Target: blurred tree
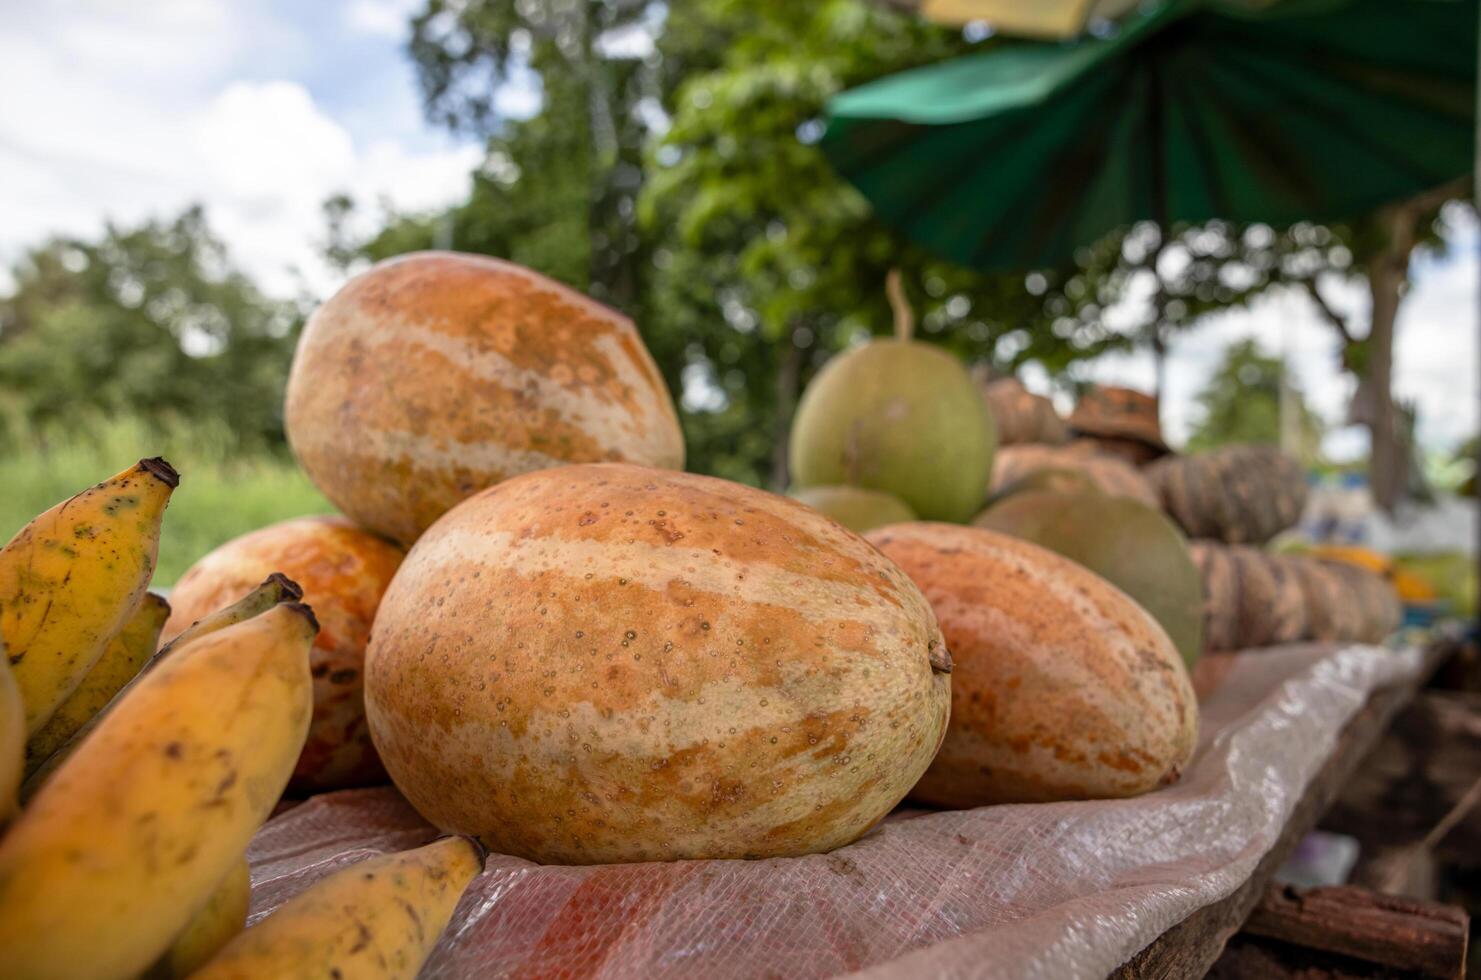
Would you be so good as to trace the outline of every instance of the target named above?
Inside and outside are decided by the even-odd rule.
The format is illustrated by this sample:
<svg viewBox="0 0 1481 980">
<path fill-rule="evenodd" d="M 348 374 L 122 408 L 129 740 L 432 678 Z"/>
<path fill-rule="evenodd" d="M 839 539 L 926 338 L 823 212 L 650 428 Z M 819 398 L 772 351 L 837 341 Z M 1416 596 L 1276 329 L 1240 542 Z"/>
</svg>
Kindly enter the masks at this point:
<svg viewBox="0 0 1481 980">
<path fill-rule="evenodd" d="M 945 344 L 966 358 L 1004 364 L 1051 349 L 1061 354 L 1068 338 L 1045 336 L 1044 299 L 1025 290 L 1023 276 L 986 275 L 951 265 L 917 250 L 875 220 L 865 200 L 831 168 L 817 147 L 827 102 L 837 92 L 881 75 L 959 54 L 970 46 L 960 35 L 858 0 L 767 6 L 764 17 L 742 0 L 710 0 L 687 7 L 689 18 L 726 19 L 749 10 L 749 21 L 712 70 L 693 73 L 676 88 L 671 106 L 672 125 L 651 150 L 639 215 L 654 241 L 653 309 L 687 346 L 686 406 L 692 410 L 691 433 L 703 434 L 699 456 L 712 471 L 735 478 L 754 472 L 773 488 L 786 486 L 788 433 L 798 394 L 830 354 L 870 334 L 886 332 L 892 320 L 883 285 L 889 268 L 899 267 L 920 315 L 920 339 Z"/>
<path fill-rule="evenodd" d="M 1300 392 L 1287 379 L 1283 360 L 1263 353 L 1253 339 L 1248 339 L 1229 345 L 1222 362 L 1196 400 L 1201 412 L 1185 448 L 1193 453 L 1232 443 L 1263 443 L 1283 446 L 1310 468 L 1320 462 L 1320 445 L 1325 429 L 1322 419 L 1310 410 Z M 1282 399 L 1289 417 L 1282 418 Z M 1283 435 L 1283 422 L 1288 431 Z"/>
<path fill-rule="evenodd" d="M 198 206 L 169 221 L 151 221 L 130 229 L 110 225 L 98 241 L 58 237 L 30 251 L 12 270 L 14 289 L 0 299 L 0 386 L 9 423 L 42 428 L 54 422 L 84 426 L 96 421 L 99 413 L 221 421 L 247 445 L 282 445 L 281 395 L 302 313 L 296 305 L 267 299 L 230 263 L 223 244 L 212 235 Z"/>
<path fill-rule="evenodd" d="M 1481 436 L 1473 435 L 1458 446 L 1451 458 L 1451 466 L 1465 474 L 1456 487 L 1456 492 L 1462 496 L 1477 497 L 1478 475 L 1477 461 L 1478 457 L 1478 442 L 1481 442 Z"/>
<path fill-rule="evenodd" d="M 1410 259 L 1416 250 L 1445 248 L 1446 205 L 1466 199 L 1469 184 L 1458 181 L 1350 222 L 1321 225 L 1302 223 L 1278 230 L 1262 225 L 1238 226 L 1222 222 L 1174 229 L 1166 248 L 1160 248 L 1156 228 L 1148 225 L 1085 252 L 1079 274 L 1088 274 L 1123 296 L 1138 276 L 1147 284 L 1141 291 L 1150 298 L 1142 322 L 1120 328 L 1145 338 L 1160 358 L 1172 333 L 1189 328 L 1209 311 L 1242 304 L 1272 289 L 1294 289 L 1304 296 L 1340 339 L 1340 369 L 1351 373 L 1358 382 L 1348 421 L 1366 426 L 1370 433 L 1369 481 L 1376 502 L 1388 511 L 1416 484 L 1413 420 L 1405 418 L 1392 393 L 1393 347 L 1398 306 L 1409 286 Z M 1338 299 L 1341 294 L 1366 293 L 1369 302 L 1352 307 Z"/>
<path fill-rule="evenodd" d="M 652 261 L 645 239 L 636 226 L 636 196 L 641 184 L 644 148 L 667 120 L 661 108 L 666 88 L 679 64 L 656 56 L 652 42 L 663 20 L 663 4 L 593 0 L 465 0 L 432 0 L 413 18 L 411 47 L 429 119 L 487 140 L 487 156 L 473 175 L 470 198 L 444 212 L 431 214 L 384 214 L 368 219 L 377 228 L 367 237 L 358 231 L 368 222 L 358 203 L 342 196 L 326 202 L 330 258 L 344 267 L 412 250 L 439 247 L 499 256 L 535 268 L 633 316 L 653 348 L 671 388 L 677 390 L 682 368 L 656 338 L 645 304 Z M 513 79 L 539 95 L 538 111 L 529 118 L 502 113 L 496 93 Z"/>
<path fill-rule="evenodd" d="M 1069 299 L 1045 277 L 989 276 L 947 265 L 915 250 L 874 221 L 863 199 L 834 173 L 816 147 L 826 101 L 845 86 L 967 50 L 962 35 L 855 0 L 799 5 L 759 5 L 732 0 L 697 0 L 681 5 L 593 0 L 431 2 L 413 21 L 412 48 L 431 119 L 488 137 L 489 152 L 468 201 L 439 215 L 386 215 L 381 230 L 367 239 L 355 237 L 356 203 L 342 197 L 327 203 L 331 256 L 344 265 L 434 245 L 500 255 L 544 271 L 633 315 L 683 407 L 691 469 L 783 488 L 788 433 L 797 394 L 828 354 L 890 324 L 882 283 L 889 267 L 900 265 L 922 314 L 921 337 L 1003 366 L 1039 358 L 1053 370 L 1127 340 L 1096 322 L 1098 292 L 1080 275 L 1078 299 Z M 532 73 L 542 94 L 539 113 L 525 120 L 499 114 L 497 90 L 520 73 Z"/>
<path fill-rule="evenodd" d="M 489 140 L 469 201 L 438 215 L 383 215 L 368 239 L 352 231 L 364 218 L 345 197 L 329 202 L 330 255 L 346 265 L 418 248 L 448 247 L 509 257 L 573 285 L 633 316 L 683 406 L 691 468 L 749 482 L 784 486 L 787 432 L 798 393 L 829 354 L 889 324 L 882 282 L 887 268 L 899 266 L 922 315 L 920 336 L 1004 371 L 1033 360 L 1064 381 L 1076 362 L 1116 348 L 1150 347 L 1159 362 L 1172 338 L 1209 312 L 1244 303 L 1274 287 L 1302 289 L 1343 338 L 1343 365 L 1361 380 L 1356 415 L 1373 429 L 1373 481 L 1380 500 L 1393 500 L 1404 483 L 1404 452 L 1390 392 L 1393 315 L 1415 244 L 1434 243 L 1439 202 L 1460 191 L 1451 188 L 1349 226 L 1240 227 L 1220 222 L 1161 230 L 1146 222 L 1080 250 L 1073 268 L 994 276 L 957 268 L 923 254 L 875 221 L 862 197 L 834 174 L 817 148 L 827 99 L 845 87 L 975 48 L 964 36 L 872 0 L 763 4 L 732 0 L 431 0 L 412 20 L 411 48 L 430 119 Z M 500 91 L 513 81 L 540 92 L 538 113 L 526 119 L 501 112 Z M 1329 294 L 1344 282 L 1370 291 L 1374 316 L 1341 314 Z"/>
</svg>

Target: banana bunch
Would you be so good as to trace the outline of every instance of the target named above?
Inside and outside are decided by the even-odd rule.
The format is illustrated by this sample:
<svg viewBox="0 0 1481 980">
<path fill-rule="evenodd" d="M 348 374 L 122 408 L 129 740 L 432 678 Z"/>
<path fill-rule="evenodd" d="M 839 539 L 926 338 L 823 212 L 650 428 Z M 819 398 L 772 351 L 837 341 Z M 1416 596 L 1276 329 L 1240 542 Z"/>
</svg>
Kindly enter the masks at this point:
<svg viewBox="0 0 1481 980">
<path fill-rule="evenodd" d="M 296 583 L 279 573 L 275 573 L 236 602 L 198 621 L 147 659 L 142 668 L 120 688 L 111 700 L 121 698 L 151 667 L 191 641 L 252 618 L 280 603 L 299 601 L 302 597 L 302 590 Z M 27 778 L 20 792 L 22 802 L 29 800 L 50 775 L 91 732 L 100 722 L 111 701 L 104 701 L 74 727 L 70 728 L 54 747 L 48 747 L 39 765 L 32 765 L 31 742 L 27 747 Z M 159 627 L 153 627 L 155 641 L 169 611 L 166 606 Z M 65 705 L 56 715 L 65 715 Z M 32 743 L 42 736 L 39 732 Z"/>
<path fill-rule="evenodd" d="M 140 606 L 153 572 L 164 508 L 178 483 L 178 474 L 166 461 L 146 458 L 131 468 L 49 509 L 26 526 L 0 551 L 0 631 L 21 697 L 27 737 L 36 734 L 76 689 Z"/>
<path fill-rule="evenodd" d="M 146 460 L 40 514 L 0 550 L 0 650 L 5 654 L 0 672 L 0 825 L 16 813 L 18 780 L 79 715 L 88 713 L 88 705 L 112 695 L 106 690 L 138 660 L 139 650 L 155 642 L 144 635 L 161 612 L 155 601 L 144 602 L 155 560 L 164 508 L 178 483 L 178 475 L 168 463 L 158 458 Z M 108 660 L 86 693 L 73 700 L 100 661 Z M 65 705 L 65 717 L 47 727 Z"/>
<path fill-rule="evenodd" d="M 0 979 L 116 980 L 197 976 L 414 976 L 480 863 L 474 844 L 458 838 L 364 863 L 325 879 L 243 934 L 252 889 L 245 847 L 278 801 L 303 747 L 314 703 L 308 653 L 319 627 L 297 584 L 277 573 L 233 604 L 198 621 L 161 649 L 155 649 L 170 606 L 147 591 L 158 547 L 161 516 L 179 477 L 163 460 L 150 459 L 56 506 L 24 528 L 0 553 L 0 829 Z"/>
<path fill-rule="evenodd" d="M 192 921 L 243 855 L 250 839 L 277 802 L 301 751 L 313 705 L 307 652 L 319 628 L 307 606 L 293 601 L 186 643 L 141 677 L 39 788 L 0 842 L 0 975 L 21 980 L 34 977 L 133 977 L 152 965 Z"/>
<path fill-rule="evenodd" d="M 108 643 L 99 659 L 85 675 L 71 695 L 58 706 L 49 719 L 26 741 L 25 752 L 26 770 L 29 775 L 65 744 L 107 705 L 124 685 L 134 678 L 156 651 L 159 635 L 170 614 L 169 603 L 156 593 L 149 592 L 120 632 Z"/>
</svg>

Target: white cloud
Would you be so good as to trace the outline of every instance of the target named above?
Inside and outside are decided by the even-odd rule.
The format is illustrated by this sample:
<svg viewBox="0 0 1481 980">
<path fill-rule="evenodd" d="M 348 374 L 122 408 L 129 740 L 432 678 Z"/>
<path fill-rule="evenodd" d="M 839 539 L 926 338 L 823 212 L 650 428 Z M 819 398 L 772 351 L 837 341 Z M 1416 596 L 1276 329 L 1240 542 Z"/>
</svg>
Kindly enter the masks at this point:
<svg viewBox="0 0 1481 980">
<path fill-rule="evenodd" d="M 408 18 L 423 7 L 422 0 L 351 0 L 344 8 L 345 22 L 354 30 L 364 34 L 400 40 L 408 34 Z"/>
<path fill-rule="evenodd" d="M 204 164 L 211 222 L 232 244 L 237 259 L 257 273 L 267 287 L 283 293 L 293 288 L 300 274 L 311 288 L 322 294 L 335 285 L 316 252 L 324 233 L 322 202 L 331 194 L 344 191 L 365 202 L 381 202 L 400 210 L 423 210 L 443 205 L 466 194 L 470 172 L 482 154 L 473 146 L 434 152 L 415 152 L 390 139 L 357 148 L 346 130 L 317 107 L 306 89 L 296 83 L 235 83 L 214 100 L 197 127 L 195 148 Z"/>
<path fill-rule="evenodd" d="M 194 129 L 193 145 L 207 169 L 205 177 L 223 196 L 246 208 L 267 209 L 312 193 L 328 184 L 343 183 L 353 174 L 358 160 L 353 142 L 345 129 L 321 113 L 306 88 L 294 82 L 274 81 L 261 83 L 233 82 L 213 100 Z"/>
<path fill-rule="evenodd" d="M 270 292 L 288 295 L 304 285 L 323 294 L 337 284 L 317 253 L 325 231 L 321 207 L 324 198 L 339 191 L 411 211 L 444 205 L 466 193 L 469 173 L 481 156 L 479 148 L 430 134 L 416 117 L 414 98 L 381 115 L 338 93 L 343 122 L 329 113 L 303 82 L 262 72 L 293 71 L 303 54 L 336 40 L 313 36 L 306 27 L 273 17 L 271 8 L 202 0 L 163 0 L 126 6 L 94 0 L 66 0 L 29 7 L 0 27 L 0 58 L 13 97 L 0 100 L 0 264 L 7 267 L 24 248 L 52 234 L 96 235 L 105 221 L 132 223 L 151 217 L 169 217 L 194 201 L 205 205 L 212 227 L 227 241 L 236 260 Z M 361 30 L 386 32 L 392 20 L 402 25 L 411 0 L 357 0 L 344 6 L 345 18 Z M 367 85 L 387 69 L 406 70 L 398 55 L 382 44 L 387 64 L 363 65 Z M 355 80 L 340 79 L 353 97 Z"/>
</svg>

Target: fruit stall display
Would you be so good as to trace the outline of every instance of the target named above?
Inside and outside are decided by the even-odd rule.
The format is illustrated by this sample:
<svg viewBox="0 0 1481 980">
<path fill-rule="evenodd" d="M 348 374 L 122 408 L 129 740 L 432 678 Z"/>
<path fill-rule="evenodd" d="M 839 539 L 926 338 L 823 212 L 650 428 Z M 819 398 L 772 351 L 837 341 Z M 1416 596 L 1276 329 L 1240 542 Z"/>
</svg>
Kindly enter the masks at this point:
<svg viewBox="0 0 1481 980">
<path fill-rule="evenodd" d="M 673 401 L 631 321 L 575 292 L 505 261 L 426 252 L 377 264 L 320 307 L 305 328 L 287 391 L 286 429 L 302 467 L 345 516 L 292 520 L 245 535 L 200 558 L 165 598 L 149 590 L 164 508 L 182 479 L 166 461 L 149 458 L 41 514 L 0 551 L 0 754 L 0 977 L 416 977 L 480 870 L 508 861 L 569 866 L 748 859 L 782 877 L 825 854 L 846 877 L 855 851 L 891 834 L 902 803 L 968 813 L 1006 803 L 1072 807 L 1178 789 L 1201 743 L 1193 672 L 1201 654 L 1310 640 L 1379 642 L 1398 625 L 1398 600 L 1388 576 L 1336 555 L 1275 555 L 1258 547 L 1296 520 L 1303 488 L 1293 464 L 1257 446 L 1183 458 L 1125 428 L 1101 430 L 1000 379 L 983 386 L 950 353 L 912 339 L 909 316 L 897 305 L 897 333 L 837 356 L 804 393 L 793 424 L 789 497 L 682 471 L 684 452 Z M 336 800 L 353 801 L 333 825 L 424 826 L 368 859 L 325 864 L 309 882 L 248 867 L 248 852 Z M 305 803 L 263 827 L 285 796 Z M 1398 668 L 1366 659 L 1374 685 Z"/>
</svg>

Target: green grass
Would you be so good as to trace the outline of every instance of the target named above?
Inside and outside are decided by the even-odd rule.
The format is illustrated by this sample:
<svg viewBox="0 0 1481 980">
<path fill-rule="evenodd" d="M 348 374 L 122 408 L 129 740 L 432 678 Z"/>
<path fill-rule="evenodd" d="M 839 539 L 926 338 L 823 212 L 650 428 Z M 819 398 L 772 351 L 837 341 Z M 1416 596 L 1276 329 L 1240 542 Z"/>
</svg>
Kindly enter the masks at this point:
<svg viewBox="0 0 1481 980">
<path fill-rule="evenodd" d="M 35 516 L 61 500 L 124 469 L 143 456 L 164 456 L 181 474 L 180 485 L 171 498 L 164 522 L 154 584 L 168 587 L 199 558 L 222 543 L 244 533 L 290 517 L 333 510 L 290 458 L 263 451 L 241 452 L 228 431 L 211 427 L 175 426 L 165 430 L 125 418 L 88 427 L 86 431 L 33 433 L 0 451 L 0 541 L 6 541 Z"/>
</svg>

